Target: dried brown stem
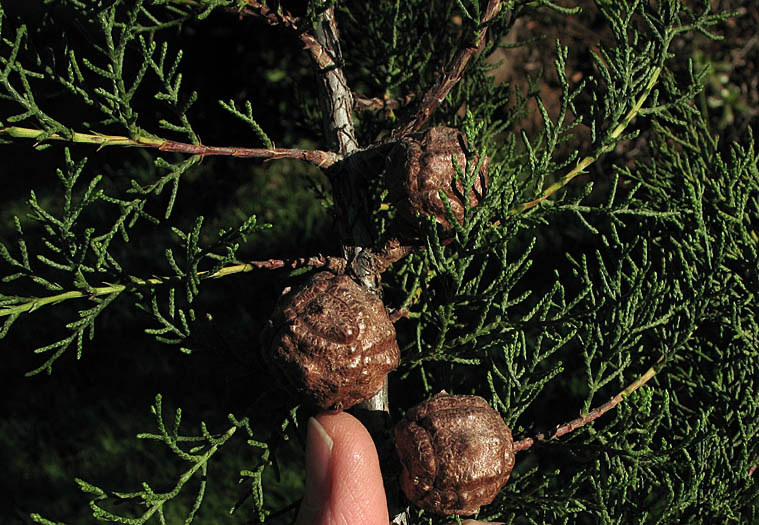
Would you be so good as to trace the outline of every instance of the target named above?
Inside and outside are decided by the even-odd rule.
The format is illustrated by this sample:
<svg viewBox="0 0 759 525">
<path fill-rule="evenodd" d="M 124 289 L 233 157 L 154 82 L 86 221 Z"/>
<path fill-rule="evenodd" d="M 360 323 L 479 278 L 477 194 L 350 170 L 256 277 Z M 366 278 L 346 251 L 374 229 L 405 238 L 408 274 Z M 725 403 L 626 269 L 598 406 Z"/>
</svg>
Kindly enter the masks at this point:
<svg viewBox="0 0 759 525">
<path fill-rule="evenodd" d="M 420 130 L 428 121 L 452 89 L 462 78 L 465 70 L 473 57 L 484 45 L 487 31 L 487 25 L 498 13 L 501 7 L 501 0 L 489 0 L 488 4 L 480 22 L 482 26 L 477 40 L 462 48 L 457 52 L 441 77 L 423 96 L 416 114 L 407 124 L 396 129 L 392 134 L 396 137 L 401 137 Z"/>
<path fill-rule="evenodd" d="M 310 266 L 332 271 L 335 273 L 343 273 L 345 269 L 346 263 L 342 257 L 325 256 L 320 254 L 314 256 L 301 258 L 289 259 L 271 259 L 260 261 L 249 261 L 244 263 L 256 269 L 279 269 L 283 268 L 294 269 Z"/>
<path fill-rule="evenodd" d="M 537 434 L 534 438 L 526 438 L 514 443 L 515 452 L 528 449 L 537 441 L 544 441 L 555 440 L 597 419 L 612 409 L 656 375 L 657 371 L 657 367 L 651 367 L 645 373 L 619 393 L 602 405 L 590 411 L 587 415 L 579 417 L 567 423 L 562 424 L 547 436 L 542 433 Z"/>
<path fill-rule="evenodd" d="M 326 50 L 313 35 L 306 33 L 302 33 L 299 37 L 304 44 L 304 48 L 309 51 L 318 69 L 321 71 L 336 67 L 334 60 Z"/>
<path fill-rule="evenodd" d="M 355 93 L 353 94 L 356 111 L 383 111 L 388 112 L 396 110 L 407 105 L 413 100 L 415 96 L 413 93 L 407 95 L 401 99 L 383 98 L 376 97 L 370 98 L 360 94 Z"/>
<path fill-rule="evenodd" d="M 322 168 L 327 168 L 338 162 L 342 158 L 334 152 L 317 150 L 273 148 L 272 149 L 229 146 L 210 146 L 178 142 L 158 137 L 144 136 L 131 137 L 93 133 L 72 132 L 68 137 L 57 133 L 47 134 L 44 130 L 12 126 L 0 128 L 0 136 L 25 139 L 66 141 L 76 143 L 97 145 L 99 148 L 120 146 L 125 147 L 153 148 L 158 150 L 204 156 L 229 156 L 241 158 L 262 158 L 266 160 L 274 160 L 286 158 L 291 158 L 304 161 Z"/>
<path fill-rule="evenodd" d="M 290 29 L 297 30 L 298 18 L 293 16 L 286 12 L 278 12 L 274 11 L 267 6 L 260 3 L 254 0 L 247 0 L 245 3 L 247 6 L 241 9 L 233 7 L 226 8 L 227 11 L 235 13 L 241 16 L 256 16 L 263 19 L 271 26 L 281 25 Z"/>
<path fill-rule="evenodd" d="M 397 239 L 389 239 L 379 251 L 373 251 L 373 266 L 372 270 L 380 274 L 387 270 L 389 266 L 408 255 L 414 252 L 422 251 L 425 247 L 424 246 L 403 244 Z"/>
<path fill-rule="evenodd" d="M 275 160 L 289 158 L 301 160 L 322 168 L 328 168 L 340 160 L 340 156 L 330 151 L 297 149 L 275 148 L 271 149 L 218 146 L 207 146 L 199 144 L 182 143 L 168 140 L 160 146 L 159 150 L 207 156 L 229 156 L 241 158 L 262 158 L 266 160 Z"/>
<path fill-rule="evenodd" d="M 405 308 L 401 308 L 394 311 L 390 312 L 389 316 L 392 323 L 397 323 L 400 319 L 404 318 L 409 319 L 409 310 Z"/>
</svg>

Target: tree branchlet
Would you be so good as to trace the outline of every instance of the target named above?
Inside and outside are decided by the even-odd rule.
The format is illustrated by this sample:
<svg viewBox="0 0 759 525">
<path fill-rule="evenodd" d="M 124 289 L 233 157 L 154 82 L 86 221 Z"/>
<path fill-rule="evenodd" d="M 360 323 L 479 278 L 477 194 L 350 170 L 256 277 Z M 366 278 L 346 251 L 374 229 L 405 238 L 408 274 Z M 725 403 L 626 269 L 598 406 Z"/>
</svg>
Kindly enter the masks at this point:
<svg viewBox="0 0 759 525">
<path fill-rule="evenodd" d="M 73 299 L 92 299 L 96 297 L 118 294 L 122 292 L 141 288 L 162 286 L 180 283 L 183 278 L 178 276 L 145 278 L 134 276 L 128 276 L 128 281 L 124 284 L 113 284 L 91 288 L 83 291 L 77 290 L 68 291 L 48 296 L 27 298 L 16 304 L 0 306 L 0 318 L 15 315 L 34 312 L 45 306 L 56 304 Z M 292 270 L 307 267 L 331 271 L 335 273 L 344 273 L 346 265 L 345 259 L 341 257 L 327 256 L 319 254 L 314 256 L 290 259 L 270 259 L 258 261 L 249 261 L 239 264 L 226 266 L 215 272 L 199 271 L 198 276 L 202 279 L 217 279 L 231 275 L 250 272 L 256 270 L 263 270 L 286 269 Z"/>
<path fill-rule="evenodd" d="M 501 0 L 489 0 L 486 8 L 481 17 L 479 35 L 475 42 L 458 50 L 440 78 L 422 97 L 415 115 L 408 123 L 395 129 L 393 133 L 394 137 L 402 137 L 420 130 L 428 121 L 453 88 L 463 77 L 464 73 L 472 58 L 482 47 L 486 41 L 487 25 L 499 12 L 501 8 Z"/>
<path fill-rule="evenodd" d="M 515 451 L 521 451 L 526 450 L 533 446 L 536 442 L 540 442 L 556 440 L 567 434 L 592 422 L 614 408 L 646 383 L 658 373 L 656 367 L 651 367 L 642 375 L 622 391 L 614 396 L 607 402 L 591 410 L 587 415 L 581 416 L 573 420 L 558 426 L 548 434 L 539 433 L 533 437 L 525 438 L 514 443 L 514 447 Z"/>
<path fill-rule="evenodd" d="M 258 158 L 266 160 L 295 159 L 303 161 L 321 168 L 327 168 L 335 164 L 340 158 L 336 153 L 328 151 L 279 148 L 251 148 L 231 146 L 208 146 L 201 144 L 192 144 L 154 137 L 138 137 L 134 138 L 94 133 L 72 132 L 69 137 L 57 133 L 49 134 L 41 130 L 11 126 L 0 129 L 0 136 L 38 140 L 68 141 L 74 143 L 97 145 L 99 149 L 109 146 L 152 148 L 160 151 L 181 153 L 202 156 L 225 156 L 241 158 Z"/>
<path fill-rule="evenodd" d="M 276 26 L 280 25 L 297 32 L 299 20 L 298 18 L 282 10 L 273 10 L 264 4 L 253 0 L 245 0 L 245 5 L 242 9 L 233 7 L 225 8 L 228 12 L 236 14 L 240 16 L 254 16 L 262 18 L 268 24 L 272 26 Z"/>
</svg>

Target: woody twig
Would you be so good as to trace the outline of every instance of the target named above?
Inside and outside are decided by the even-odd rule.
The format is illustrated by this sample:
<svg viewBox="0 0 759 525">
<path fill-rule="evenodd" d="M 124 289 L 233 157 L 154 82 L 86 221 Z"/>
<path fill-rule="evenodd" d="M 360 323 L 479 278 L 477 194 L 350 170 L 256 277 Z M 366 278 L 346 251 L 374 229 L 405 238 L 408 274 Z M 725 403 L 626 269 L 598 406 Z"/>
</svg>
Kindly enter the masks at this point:
<svg viewBox="0 0 759 525">
<path fill-rule="evenodd" d="M 203 156 L 228 156 L 240 158 L 260 158 L 266 160 L 274 160 L 288 158 L 297 159 L 322 168 L 328 168 L 337 162 L 340 158 L 336 153 L 328 151 L 280 148 L 252 148 L 233 146 L 211 146 L 179 142 L 158 137 L 143 136 L 133 137 L 88 133 L 73 132 L 68 136 L 57 133 L 50 134 L 43 130 L 12 126 L 0 129 L 0 136 L 31 139 L 39 141 L 50 140 L 95 145 L 99 148 L 111 146 L 151 148 L 161 151 L 172 152 Z"/>
<path fill-rule="evenodd" d="M 514 447 L 515 451 L 527 450 L 538 441 L 548 441 L 555 440 L 597 419 L 615 407 L 646 383 L 657 374 L 657 367 L 650 368 L 642 375 L 622 391 L 600 406 L 590 411 L 587 415 L 579 417 L 571 421 L 558 426 L 553 431 L 548 434 L 539 433 L 534 437 L 529 437 L 514 443 Z"/>
<path fill-rule="evenodd" d="M 263 19 L 268 24 L 272 26 L 281 25 L 290 29 L 297 30 L 298 18 L 286 12 L 279 10 L 276 11 L 261 3 L 254 0 L 246 0 L 245 5 L 242 9 L 235 7 L 226 8 L 227 11 L 243 16 L 255 16 Z"/>
<path fill-rule="evenodd" d="M 462 79 L 465 70 L 473 57 L 484 45 L 487 32 L 487 24 L 495 18 L 501 7 L 501 0 L 489 0 L 488 4 L 480 21 L 481 27 L 477 39 L 460 49 L 455 55 L 441 77 L 425 94 L 422 98 L 415 116 L 406 124 L 396 129 L 392 135 L 401 137 L 420 130 L 426 124 L 454 86 Z"/>
</svg>

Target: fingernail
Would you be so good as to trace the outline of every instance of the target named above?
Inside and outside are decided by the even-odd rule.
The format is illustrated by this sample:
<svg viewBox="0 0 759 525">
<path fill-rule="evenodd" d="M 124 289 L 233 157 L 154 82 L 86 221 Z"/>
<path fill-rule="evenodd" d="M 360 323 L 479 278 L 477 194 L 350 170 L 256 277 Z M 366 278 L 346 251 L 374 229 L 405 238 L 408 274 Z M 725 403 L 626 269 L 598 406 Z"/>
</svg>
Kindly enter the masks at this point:
<svg viewBox="0 0 759 525">
<path fill-rule="evenodd" d="M 333 441 L 324 428 L 315 418 L 311 417 L 308 421 L 306 452 L 306 491 L 301 510 L 315 515 L 328 499 L 331 487 L 330 478 L 330 468 L 333 445 Z"/>
</svg>

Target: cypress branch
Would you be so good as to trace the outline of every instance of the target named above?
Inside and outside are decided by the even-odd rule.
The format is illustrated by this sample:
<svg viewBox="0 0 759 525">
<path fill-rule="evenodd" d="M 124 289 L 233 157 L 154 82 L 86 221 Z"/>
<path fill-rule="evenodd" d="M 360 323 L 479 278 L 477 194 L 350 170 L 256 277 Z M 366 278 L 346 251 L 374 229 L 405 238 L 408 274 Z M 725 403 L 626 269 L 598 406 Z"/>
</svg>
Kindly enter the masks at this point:
<svg viewBox="0 0 759 525">
<path fill-rule="evenodd" d="M 135 290 L 141 288 L 169 285 L 180 282 L 185 275 L 159 277 L 143 278 L 135 276 L 128 276 L 129 280 L 128 284 L 111 284 L 90 288 L 84 291 L 72 290 L 49 296 L 30 298 L 23 297 L 13 298 L 6 298 L 6 302 L 15 300 L 17 304 L 3 304 L 0 308 L 0 317 L 15 316 L 25 313 L 31 313 L 45 306 L 57 304 L 72 299 L 92 299 L 102 296 L 115 296 L 125 291 Z M 330 269 L 334 271 L 340 271 L 344 266 L 343 260 L 335 257 L 320 255 L 287 260 L 279 259 L 270 259 L 259 261 L 249 261 L 244 263 L 227 266 L 212 272 L 206 271 L 198 271 L 197 275 L 202 279 L 217 279 L 233 275 L 264 269 L 295 269 L 307 267 Z"/>
<path fill-rule="evenodd" d="M 279 148 L 252 148 L 225 146 L 207 146 L 200 144 L 189 144 L 155 137 L 141 136 L 134 138 L 119 136 L 73 132 L 68 136 L 56 133 L 50 134 L 45 131 L 12 126 L 0 129 L 0 136 L 6 136 L 14 138 L 63 141 L 77 143 L 97 145 L 99 149 L 109 146 L 152 148 L 160 151 L 181 153 L 202 156 L 228 156 L 240 158 L 261 158 L 267 160 L 274 160 L 288 158 L 298 159 L 321 168 L 327 168 L 339 160 L 339 155 L 327 151 Z"/>
<path fill-rule="evenodd" d="M 546 188 L 538 198 L 521 204 L 511 209 L 508 213 L 513 214 L 522 213 L 536 206 L 570 183 L 575 177 L 586 172 L 587 168 L 595 162 L 603 155 L 611 151 L 625 130 L 642 109 L 646 100 L 656 85 L 662 68 L 655 68 L 650 75 L 647 85 L 632 107 L 621 122 L 615 126 L 609 134 L 607 139 L 603 141 L 603 145 L 592 154 L 584 157 L 577 162 L 576 166 L 557 181 Z"/>
<path fill-rule="evenodd" d="M 542 433 L 537 434 L 534 438 L 529 437 L 515 442 L 514 447 L 515 451 L 521 451 L 526 450 L 533 446 L 536 441 L 547 441 L 556 440 L 567 434 L 592 422 L 611 410 L 645 384 L 657 374 L 657 367 L 651 367 L 642 375 L 623 390 L 608 401 L 590 411 L 587 415 L 581 416 L 571 421 L 558 426 L 547 436 Z"/>
<path fill-rule="evenodd" d="M 479 25 L 477 35 L 472 43 L 464 46 L 456 53 L 451 61 L 447 66 L 445 73 L 436 84 L 429 88 L 421 99 L 415 115 L 408 123 L 394 130 L 397 137 L 401 137 L 419 131 L 428 121 L 450 92 L 462 78 L 464 73 L 472 58 L 484 45 L 487 33 L 487 25 L 500 13 L 502 0 L 489 0 L 485 9 L 478 21 Z"/>
</svg>

